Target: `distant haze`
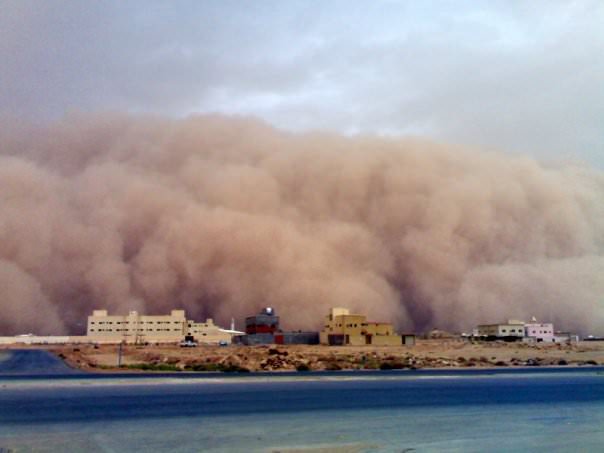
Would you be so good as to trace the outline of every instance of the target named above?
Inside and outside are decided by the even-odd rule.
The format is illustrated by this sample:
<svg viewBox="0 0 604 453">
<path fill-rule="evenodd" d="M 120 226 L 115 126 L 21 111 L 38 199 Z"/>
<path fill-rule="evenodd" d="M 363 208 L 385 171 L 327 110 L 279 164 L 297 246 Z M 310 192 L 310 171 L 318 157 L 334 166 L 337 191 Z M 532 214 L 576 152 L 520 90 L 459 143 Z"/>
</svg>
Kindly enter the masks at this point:
<svg viewBox="0 0 604 453">
<path fill-rule="evenodd" d="M 319 329 L 329 307 L 342 306 L 368 314 L 371 320 L 392 321 L 403 331 L 436 328 L 467 331 L 476 324 L 514 318 L 554 321 L 559 328 L 589 332 L 604 328 L 604 172 L 586 167 L 542 165 L 535 160 L 422 141 L 364 136 L 352 138 L 328 132 L 289 134 L 254 119 L 201 115 L 180 120 L 117 114 L 70 115 L 49 126 L 28 126 L 6 120 L 0 124 L 0 334 L 82 332 L 86 316 L 96 307 L 123 314 L 132 309 L 151 314 L 165 313 L 173 308 L 185 308 L 192 319 L 211 317 L 226 325 L 232 316 L 240 321 L 265 306 L 275 306 L 285 328 Z"/>
</svg>

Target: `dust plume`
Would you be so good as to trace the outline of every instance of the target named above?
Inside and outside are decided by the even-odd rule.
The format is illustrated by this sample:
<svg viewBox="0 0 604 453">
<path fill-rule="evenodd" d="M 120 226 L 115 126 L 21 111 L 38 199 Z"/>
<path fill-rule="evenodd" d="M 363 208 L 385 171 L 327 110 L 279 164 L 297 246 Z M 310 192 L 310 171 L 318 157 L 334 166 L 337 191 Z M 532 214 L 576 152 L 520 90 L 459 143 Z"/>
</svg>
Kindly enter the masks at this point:
<svg viewBox="0 0 604 453">
<path fill-rule="evenodd" d="M 533 317 L 582 333 L 604 329 L 604 172 L 584 167 L 544 165 L 530 159 L 410 139 L 352 138 L 324 132 L 296 134 L 276 130 L 254 119 L 203 115 L 180 120 L 112 113 L 91 115 L 73 114 L 50 126 L 29 126 L 2 120 L 0 132 L 0 333 L 83 333 L 86 317 L 95 307 L 121 314 L 133 309 L 157 315 L 175 308 L 186 308 L 191 319 L 215 318 L 224 325 L 232 316 L 239 320 L 265 306 L 275 306 L 285 328 L 319 329 L 329 306 L 343 306 L 368 314 L 371 319 L 393 321 L 399 329 L 420 331 L 433 327 L 468 332 L 476 323 Z"/>
</svg>

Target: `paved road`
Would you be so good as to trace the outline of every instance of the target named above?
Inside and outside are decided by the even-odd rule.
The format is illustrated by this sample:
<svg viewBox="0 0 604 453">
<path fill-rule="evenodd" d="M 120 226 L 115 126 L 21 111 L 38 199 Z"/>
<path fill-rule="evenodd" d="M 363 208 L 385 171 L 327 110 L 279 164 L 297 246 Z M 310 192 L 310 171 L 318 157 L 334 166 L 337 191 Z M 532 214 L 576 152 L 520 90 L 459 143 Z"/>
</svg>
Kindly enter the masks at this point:
<svg viewBox="0 0 604 453">
<path fill-rule="evenodd" d="M 0 352 L 0 375 L 47 375 L 68 374 L 81 373 L 69 367 L 61 360 L 57 357 L 49 352 L 41 350 L 6 350 Z"/>
</svg>

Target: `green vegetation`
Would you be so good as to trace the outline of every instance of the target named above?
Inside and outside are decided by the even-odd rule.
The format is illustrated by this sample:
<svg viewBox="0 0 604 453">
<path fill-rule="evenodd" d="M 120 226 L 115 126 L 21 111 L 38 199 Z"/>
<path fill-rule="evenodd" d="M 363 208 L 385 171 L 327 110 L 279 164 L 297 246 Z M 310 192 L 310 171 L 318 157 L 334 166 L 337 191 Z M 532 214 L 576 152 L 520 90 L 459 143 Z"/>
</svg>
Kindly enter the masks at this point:
<svg viewBox="0 0 604 453">
<path fill-rule="evenodd" d="M 379 369 L 380 367 L 380 362 L 376 359 L 368 359 L 360 364 L 363 369 Z"/>
<path fill-rule="evenodd" d="M 337 371 L 342 370 L 342 367 L 336 362 L 328 362 L 325 366 L 325 370 L 330 371 Z"/>
<path fill-rule="evenodd" d="M 160 363 L 161 364 L 147 363 L 134 363 L 136 364 L 122 365 L 121 368 L 137 370 L 150 371 L 182 371 L 182 369 L 176 365 Z"/>
<path fill-rule="evenodd" d="M 381 363 L 379 367 L 381 371 L 382 370 L 389 370 L 402 369 L 406 367 L 403 363 L 394 361 L 386 361 Z"/>
<path fill-rule="evenodd" d="M 197 363 L 199 364 L 185 365 L 185 371 L 207 372 L 236 372 L 243 373 L 251 371 L 244 367 L 232 364 L 210 363 Z"/>
<path fill-rule="evenodd" d="M 104 370 L 112 370 L 116 368 L 116 367 L 112 365 L 108 365 L 98 364 L 95 366 L 99 369 Z"/>
</svg>

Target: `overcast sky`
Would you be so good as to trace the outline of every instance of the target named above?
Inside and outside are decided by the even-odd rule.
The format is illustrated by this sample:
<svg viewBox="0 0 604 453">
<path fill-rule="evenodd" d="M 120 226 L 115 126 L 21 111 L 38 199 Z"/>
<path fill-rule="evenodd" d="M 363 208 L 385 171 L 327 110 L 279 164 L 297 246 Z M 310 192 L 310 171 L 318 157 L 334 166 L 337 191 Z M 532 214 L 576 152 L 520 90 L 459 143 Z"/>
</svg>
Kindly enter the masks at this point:
<svg viewBox="0 0 604 453">
<path fill-rule="evenodd" d="M 35 120 L 57 119 L 70 111 L 124 110 L 135 112 L 150 112 L 180 117 L 197 111 L 256 115 L 279 127 L 296 130 L 328 128 L 350 133 L 366 132 L 400 135 L 422 135 L 441 141 L 478 145 L 536 156 L 541 159 L 586 162 L 604 169 L 604 1 L 469 1 L 198 1 L 52 1 L 0 0 L 0 113 Z"/>
</svg>

